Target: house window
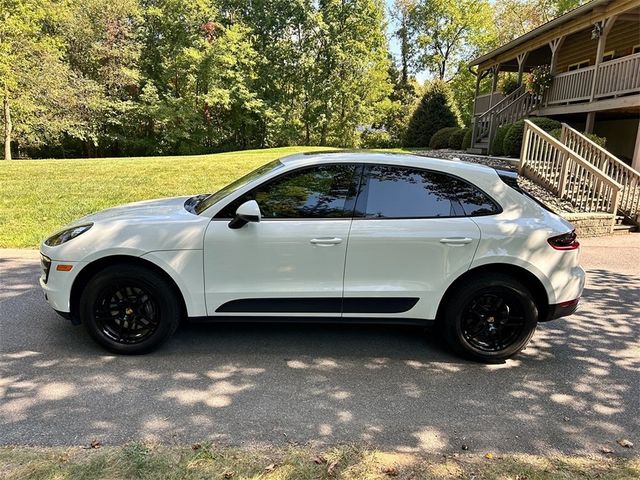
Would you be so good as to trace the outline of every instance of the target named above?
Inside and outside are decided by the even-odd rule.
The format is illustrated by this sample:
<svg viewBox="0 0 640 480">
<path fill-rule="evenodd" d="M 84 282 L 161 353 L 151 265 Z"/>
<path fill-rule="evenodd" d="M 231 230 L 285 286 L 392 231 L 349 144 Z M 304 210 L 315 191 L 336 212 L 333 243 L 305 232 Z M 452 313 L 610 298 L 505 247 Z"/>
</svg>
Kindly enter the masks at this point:
<svg viewBox="0 0 640 480">
<path fill-rule="evenodd" d="M 605 62 L 614 59 L 615 51 L 613 50 L 609 51 L 604 53 L 602 58 L 602 62 Z"/>
<path fill-rule="evenodd" d="M 575 63 L 568 66 L 567 71 L 572 71 L 588 67 L 590 63 L 591 62 L 587 59 L 580 62 Z"/>
<path fill-rule="evenodd" d="M 632 54 L 640 53 L 640 45 L 635 45 L 637 46 L 634 46 L 632 50 Z"/>
</svg>

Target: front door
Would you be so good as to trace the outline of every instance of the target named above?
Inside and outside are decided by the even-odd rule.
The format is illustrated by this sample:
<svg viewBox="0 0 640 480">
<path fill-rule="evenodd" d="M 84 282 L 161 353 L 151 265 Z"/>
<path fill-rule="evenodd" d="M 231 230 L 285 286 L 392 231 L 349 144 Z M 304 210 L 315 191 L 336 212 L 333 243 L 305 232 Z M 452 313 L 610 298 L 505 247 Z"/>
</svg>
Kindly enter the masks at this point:
<svg viewBox="0 0 640 480">
<path fill-rule="evenodd" d="M 211 222 L 205 234 L 204 257 L 206 299 L 208 315 L 252 315 L 341 316 L 341 309 L 345 258 L 348 238 L 360 175 L 360 167 L 350 164 L 330 164 L 314 167 L 308 167 L 285 173 L 241 196 L 222 209 Z M 261 210 L 262 220 L 258 223 L 249 223 L 238 229 L 227 227 L 238 206 L 249 200 L 256 200 Z"/>
</svg>

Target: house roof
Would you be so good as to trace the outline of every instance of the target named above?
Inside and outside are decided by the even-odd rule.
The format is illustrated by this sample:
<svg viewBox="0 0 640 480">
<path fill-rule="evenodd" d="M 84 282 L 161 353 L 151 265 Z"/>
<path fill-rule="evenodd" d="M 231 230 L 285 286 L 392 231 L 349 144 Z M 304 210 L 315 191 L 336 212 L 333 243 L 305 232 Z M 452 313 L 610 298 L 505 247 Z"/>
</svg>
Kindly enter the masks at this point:
<svg viewBox="0 0 640 480">
<path fill-rule="evenodd" d="M 518 46 L 526 42 L 571 20 L 587 13 L 599 6 L 609 4 L 612 0 L 592 0 L 538 27 L 498 48 L 493 50 L 486 54 L 476 58 L 470 62 L 469 66 L 476 66 L 492 58 Z"/>
</svg>

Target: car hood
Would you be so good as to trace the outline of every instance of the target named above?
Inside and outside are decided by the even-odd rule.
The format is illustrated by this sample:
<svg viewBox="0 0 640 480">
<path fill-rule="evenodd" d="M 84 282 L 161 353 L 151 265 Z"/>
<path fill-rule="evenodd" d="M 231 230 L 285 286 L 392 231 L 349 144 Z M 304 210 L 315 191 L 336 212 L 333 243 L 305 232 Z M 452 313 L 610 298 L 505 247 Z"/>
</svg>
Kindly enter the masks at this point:
<svg viewBox="0 0 640 480">
<path fill-rule="evenodd" d="M 97 212 L 83 217 L 72 223 L 77 224 L 115 220 L 148 220 L 157 219 L 159 220 L 177 216 L 182 218 L 186 215 L 194 215 L 185 209 L 184 205 L 186 200 L 191 197 L 184 196 L 143 201 L 127 204 Z"/>
</svg>

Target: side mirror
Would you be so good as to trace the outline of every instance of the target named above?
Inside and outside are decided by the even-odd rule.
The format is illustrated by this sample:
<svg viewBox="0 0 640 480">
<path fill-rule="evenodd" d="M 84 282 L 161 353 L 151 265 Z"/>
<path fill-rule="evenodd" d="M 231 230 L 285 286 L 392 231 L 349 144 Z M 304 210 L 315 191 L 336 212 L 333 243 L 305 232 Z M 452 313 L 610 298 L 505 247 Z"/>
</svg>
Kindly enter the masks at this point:
<svg viewBox="0 0 640 480">
<path fill-rule="evenodd" d="M 231 220 L 228 226 L 232 229 L 238 229 L 250 222 L 261 222 L 261 214 L 259 206 L 255 200 L 249 200 L 238 207 L 235 218 Z"/>
</svg>

